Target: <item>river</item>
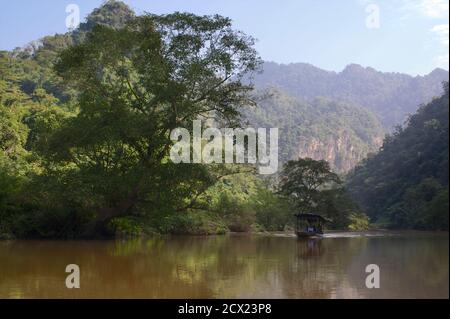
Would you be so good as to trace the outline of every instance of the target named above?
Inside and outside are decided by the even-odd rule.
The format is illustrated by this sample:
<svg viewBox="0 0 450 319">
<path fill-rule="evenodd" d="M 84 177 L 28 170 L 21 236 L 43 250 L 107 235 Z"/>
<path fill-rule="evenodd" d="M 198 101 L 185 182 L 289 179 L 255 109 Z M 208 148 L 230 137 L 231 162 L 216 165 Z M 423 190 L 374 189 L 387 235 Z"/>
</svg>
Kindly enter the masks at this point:
<svg viewBox="0 0 450 319">
<path fill-rule="evenodd" d="M 366 233 L 329 233 L 320 239 L 300 240 L 290 234 L 260 235 L 235 235 L 204 237 L 156 237 L 131 240 L 97 241 L 0 241 L 0 298 L 449 298 L 449 233 L 402 232 L 371 232 Z M 65 270 L 68 264 L 75 264 L 80 266 L 80 289 L 67 289 L 65 283 L 67 274 Z M 377 264 L 380 270 L 380 289 L 367 289 L 365 282 L 368 275 L 365 271 L 368 264 Z"/>
</svg>

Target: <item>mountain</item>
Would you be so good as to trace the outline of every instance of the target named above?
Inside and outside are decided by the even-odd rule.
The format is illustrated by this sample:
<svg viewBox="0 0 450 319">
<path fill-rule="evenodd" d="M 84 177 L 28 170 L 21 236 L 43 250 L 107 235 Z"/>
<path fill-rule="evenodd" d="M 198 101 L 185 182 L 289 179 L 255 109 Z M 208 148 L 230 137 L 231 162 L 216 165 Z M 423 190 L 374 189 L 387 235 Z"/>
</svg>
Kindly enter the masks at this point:
<svg viewBox="0 0 450 319">
<path fill-rule="evenodd" d="M 370 153 L 378 150 L 383 138 L 383 130 L 377 118 L 381 118 L 386 128 L 402 121 L 407 113 L 415 110 L 419 104 L 428 100 L 441 92 L 440 82 L 449 74 L 444 70 L 436 70 L 426 77 L 413 77 L 400 74 L 381 73 L 369 68 L 365 69 L 356 65 L 351 65 L 340 73 L 325 71 L 308 64 L 277 65 L 266 61 L 263 73 L 256 75 L 255 84 L 258 91 L 264 91 L 272 87 L 278 88 L 275 95 L 262 103 L 255 112 L 245 112 L 252 126 L 267 126 L 280 128 L 281 163 L 297 157 L 308 157 L 316 159 L 326 159 L 336 171 L 347 172 Z M 110 0 L 89 14 L 86 20 L 75 31 L 45 37 L 23 49 L 7 54 L 21 62 L 24 75 L 20 83 L 21 90 L 31 97 L 37 88 L 42 88 L 63 103 L 69 102 L 73 94 L 52 71 L 53 65 L 60 51 L 69 46 L 83 41 L 86 34 L 98 23 L 119 29 L 136 14 L 126 5 L 120 1 Z"/>
<path fill-rule="evenodd" d="M 32 95 L 36 88 L 42 87 L 46 92 L 55 96 L 61 102 L 66 103 L 71 99 L 70 95 L 60 78 L 56 77 L 53 71 L 54 64 L 58 57 L 59 52 L 74 44 L 78 44 L 83 42 L 87 33 L 96 25 L 104 25 L 116 28 L 122 27 L 136 15 L 124 2 L 113 0 L 109 0 L 104 2 L 102 6 L 93 10 L 86 18 L 84 22 L 80 24 L 78 28 L 72 31 L 62 34 L 49 35 L 30 43 L 22 48 L 17 48 L 11 52 L 2 52 L 7 55 L 26 66 L 22 72 L 25 73 L 20 83 L 22 91 L 28 95 Z"/>
<path fill-rule="evenodd" d="M 135 17 L 135 13 L 123 2 L 114 0 L 109 0 L 104 2 L 102 6 L 93 10 L 79 26 L 77 29 L 63 34 L 58 34 L 46 36 L 36 41 L 31 42 L 23 48 L 18 48 L 14 50 L 15 54 L 23 58 L 32 58 L 48 66 L 52 64 L 58 52 L 71 45 L 80 43 L 84 41 L 86 33 L 92 30 L 95 25 L 104 25 L 116 28 L 121 28 L 129 21 Z"/>
<path fill-rule="evenodd" d="M 245 115 L 250 124 L 255 127 L 279 127 L 280 162 L 284 163 L 291 159 L 308 157 L 318 160 L 324 159 L 328 161 L 333 169 L 340 172 L 348 172 L 369 153 L 378 151 L 384 136 L 384 130 L 376 117 L 369 111 L 357 106 L 346 103 L 337 102 L 326 98 L 316 98 L 309 101 L 302 101 L 276 89 L 270 89 L 264 94 L 268 96 L 261 101 L 256 108 L 246 112 Z"/>
<path fill-rule="evenodd" d="M 371 111 L 379 117 L 385 129 L 392 130 L 394 126 L 403 124 L 408 115 L 414 113 L 421 104 L 429 102 L 433 98 L 442 94 L 442 83 L 449 80 L 449 72 L 438 68 L 426 76 L 419 76 L 413 77 L 409 75 L 398 73 L 383 73 L 371 68 L 365 68 L 356 64 L 349 65 L 343 71 L 338 73 L 323 70 L 309 64 L 299 63 L 286 65 L 269 62 L 263 64 L 263 72 L 255 77 L 254 82 L 259 89 L 275 87 L 294 97 L 305 100 L 317 97 L 323 97 L 342 102 L 359 105 Z"/>
<path fill-rule="evenodd" d="M 357 201 L 373 220 L 385 226 L 400 228 L 404 228 L 448 230 L 449 204 L 449 92 L 447 81 L 444 95 L 423 106 L 410 118 L 406 127 L 397 131 L 386 139 L 380 152 L 366 160 L 349 175 L 347 185 L 353 199 Z"/>
</svg>

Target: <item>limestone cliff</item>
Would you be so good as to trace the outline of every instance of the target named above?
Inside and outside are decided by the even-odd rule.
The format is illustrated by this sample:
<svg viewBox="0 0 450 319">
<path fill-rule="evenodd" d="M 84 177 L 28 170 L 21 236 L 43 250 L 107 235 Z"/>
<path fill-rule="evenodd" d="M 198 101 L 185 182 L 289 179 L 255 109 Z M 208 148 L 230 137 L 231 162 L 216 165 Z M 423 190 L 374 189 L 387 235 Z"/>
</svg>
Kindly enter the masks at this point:
<svg viewBox="0 0 450 319">
<path fill-rule="evenodd" d="M 380 122 L 374 114 L 359 106 L 336 102 L 332 100 L 323 98 L 317 98 L 310 101 L 301 101 L 278 90 L 272 89 L 265 93 L 269 96 L 262 100 L 257 108 L 246 112 L 246 116 L 252 126 L 261 127 L 279 127 L 280 163 L 286 162 L 291 159 L 308 157 L 318 160 L 327 160 L 335 171 L 342 173 L 347 172 L 353 168 L 370 153 L 378 151 L 384 138 L 384 131 Z"/>
</svg>

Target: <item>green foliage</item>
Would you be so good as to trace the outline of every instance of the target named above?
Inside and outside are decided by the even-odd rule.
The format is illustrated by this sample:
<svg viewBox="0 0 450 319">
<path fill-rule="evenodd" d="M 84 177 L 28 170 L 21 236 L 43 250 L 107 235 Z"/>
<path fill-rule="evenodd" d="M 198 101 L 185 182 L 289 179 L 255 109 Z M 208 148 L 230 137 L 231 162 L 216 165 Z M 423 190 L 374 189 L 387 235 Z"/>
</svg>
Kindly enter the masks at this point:
<svg viewBox="0 0 450 319">
<path fill-rule="evenodd" d="M 256 191 L 258 187 L 258 182 L 252 174 L 248 173 L 243 173 L 225 177 L 205 194 L 204 200 L 208 203 L 209 209 L 215 212 L 220 219 L 223 220 L 229 229 L 234 232 L 244 232 L 249 231 L 256 218 L 254 209 L 250 206 L 249 202 L 252 196 Z"/>
<path fill-rule="evenodd" d="M 103 25 L 114 28 L 119 29 L 125 27 L 128 22 L 132 20 L 135 16 L 134 12 L 124 3 L 120 1 L 112 0 L 108 0 L 99 8 L 94 9 L 88 16 L 85 23 L 81 23 L 79 28 L 78 33 L 91 31 L 96 25 Z"/>
<path fill-rule="evenodd" d="M 270 231 L 282 231 L 287 226 L 292 225 L 293 209 L 291 203 L 277 195 L 271 188 L 271 181 L 258 179 L 252 172 L 244 172 L 225 177 L 207 191 L 202 199 L 204 201 L 203 205 L 209 210 L 216 213 L 216 218 L 223 221 L 230 231 L 239 232 L 247 232 L 256 229 Z"/>
<path fill-rule="evenodd" d="M 13 237 L 12 226 L 14 222 L 17 212 L 18 207 L 16 202 L 18 195 L 22 188 L 22 180 L 17 177 L 13 176 L 0 164 L 0 239 Z"/>
<path fill-rule="evenodd" d="M 340 178 L 330 170 L 329 164 L 325 161 L 317 161 L 307 158 L 294 161 L 290 161 L 284 165 L 279 184 L 279 193 L 292 203 L 296 213 L 304 214 L 309 213 L 314 213 L 326 217 L 331 221 L 327 227 L 335 229 L 365 230 L 369 227 L 368 218 L 360 210 L 358 206 L 352 201 L 343 187 Z"/>
<path fill-rule="evenodd" d="M 78 99 L 79 113 L 63 122 L 48 140 L 48 144 L 40 154 L 49 163 L 47 174 L 55 177 L 72 190 L 72 198 L 81 208 L 96 211 L 99 221 L 136 212 L 150 213 L 161 210 L 182 211 L 188 199 L 196 197 L 215 182 L 213 169 L 198 165 L 174 165 L 167 160 L 172 142 L 169 137 L 169 131 L 179 127 L 192 127 L 192 121 L 207 112 L 214 112 L 218 119 L 234 122 L 238 119 L 240 107 L 248 103 L 250 86 L 242 84 L 240 80 L 243 75 L 256 69 L 258 62 L 252 39 L 232 29 L 230 20 L 219 16 L 203 17 L 187 14 L 176 13 L 171 15 L 161 16 L 147 15 L 134 18 L 122 28 L 113 28 L 97 24 L 87 35 L 85 41 L 62 52 L 56 67 L 60 76 L 72 87 L 79 91 Z"/>
<path fill-rule="evenodd" d="M 268 185 L 262 185 L 257 189 L 256 193 L 251 197 L 251 202 L 255 211 L 257 225 L 267 231 L 283 231 L 288 226 L 292 226 L 294 219 L 293 214 L 294 210 L 291 203 L 273 192 Z"/>
<path fill-rule="evenodd" d="M 447 82 L 445 86 L 445 94 L 420 108 L 417 113 L 411 116 L 405 128 L 398 128 L 394 135 L 387 138 L 380 153 L 370 158 L 357 168 L 348 178 L 347 184 L 353 198 L 357 201 L 373 220 L 386 226 L 398 228 L 433 229 L 441 229 L 448 230 L 448 195 L 449 175 L 448 171 L 449 137 L 449 99 Z"/>
<path fill-rule="evenodd" d="M 341 229 L 358 230 L 367 230 L 369 227 L 369 218 L 361 210 L 359 206 L 351 199 L 347 191 L 342 187 L 335 187 L 331 189 L 322 190 L 320 196 L 321 198 L 315 210 L 317 213 L 330 219 L 331 221 L 328 226 L 329 228 L 343 230 Z"/>
<path fill-rule="evenodd" d="M 131 237 L 140 236 L 143 232 L 143 228 L 141 224 L 133 218 L 129 217 L 118 217 L 113 219 L 109 221 L 108 226 L 111 232 L 115 234 L 118 237 Z"/>
<path fill-rule="evenodd" d="M 19 86 L 20 76 L 13 73 L 17 65 L 14 59 L 10 58 L 8 54 L 1 53 L 0 56 L 0 142 L 0 165 L 12 165 L 17 166 L 21 164 L 23 159 L 26 155 L 25 145 L 28 132 L 28 128 L 22 121 L 26 115 L 28 110 L 24 105 L 27 101 L 27 96 L 21 91 Z"/>
<path fill-rule="evenodd" d="M 41 207 L 23 207 L 18 213 L 14 215 L 13 221 L 10 226 L 14 237 L 23 238 L 30 238 L 71 239 L 89 236 L 93 234 L 85 234 L 86 226 L 92 217 L 89 213 L 82 213 L 75 211 L 68 205 L 61 208 L 57 208 L 51 207 L 47 208 Z"/>
<path fill-rule="evenodd" d="M 192 235 L 219 235 L 226 234 L 229 230 L 223 221 L 218 218 L 214 213 L 203 211 L 191 211 L 181 214 L 173 214 L 166 217 L 158 224 L 162 224 L 158 230 L 163 233 L 169 233 L 179 235 L 191 234 Z"/>
<path fill-rule="evenodd" d="M 231 231 L 280 231 L 293 225 L 292 213 L 299 209 L 315 211 L 333 219 L 332 228 L 359 230 L 368 229 L 368 219 L 350 199 L 343 188 L 336 185 L 339 180 L 326 163 L 303 159 L 287 166 L 283 197 L 273 191 L 269 181 L 257 179 L 252 171 L 231 165 L 172 164 L 168 157 L 170 146 L 169 131 L 178 127 L 192 128 L 192 121 L 203 117 L 215 119 L 218 126 L 241 127 L 244 118 L 256 127 L 279 127 L 282 131 L 280 145 L 282 162 L 308 154 L 331 161 L 332 169 L 346 171 L 369 153 L 377 150 L 383 131 L 376 117 L 357 105 L 361 101 L 353 96 L 344 104 L 321 98 L 306 102 L 295 100 L 304 94 L 293 90 L 298 83 L 287 83 L 284 89 L 295 98 L 272 89 L 255 110 L 252 88 L 246 79 L 261 66 L 252 38 L 233 29 L 230 19 L 219 16 L 198 16 L 186 13 L 176 13 L 162 16 L 147 14 L 137 17 L 123 2 L 110 0 L 92 12 L 77 30 L 44 38 L 14 52 L 0 52 L 0 237 L 78 238 L 102 235 L 135 236 L 152 232 L 197 235 L 222 234 Z M 410 128 L 403 129 L 387 139 L 382 153 L 369 160 L 366 168 L 360 168 L 350 177 L 349 188 L 373 219 L 391 226 L 440 229 L 448 223 L 448 140 L 443 137 L 448 131 L 448 94 L 447 90 L 447 113 L 443 114 L 441 105 L 446 98 L 438 99 L 410 119 Z M 379 97 L 369 96 L 369 107 L 377 105 Z M 327 84 L 314 80 L 315 88 L 326 90 Z M 261 77 L 256 77 L 260 87 L 265 87 Z M 340 99 L 336 94 L 318 94 Z"/>
<path fill-rule="evenodd" d="M 207 190 L 234 169 L 219 165 L 175 165 L 168 160 L 170 145 L 169 131 L 177 127 L 192 128 L 192 121 L 200 116 L 213 115 L 219 123 L 238 126 L 240 122 L 240 108 L 252 103 L 249 94 L 253 87 L 242 82 L 242 77 L 258 69 L 259 61 L 252 38 L 233 29 L 230 19 L 219 16 L 198 16 L 182 13 L 160 16 L 148 14 L 138 17 L 122 2 L 110 0 L 92 13 L 78 29 L 65 34 L 46 37 L 22 50 L 0 53 L 0 173 L 1 232 L 23 237 L 66 237 L 89 236 L 98 233 L 136 234 L 141 228 L 166 232 L 221 233 L 229 230 L 223 221 L 212 222 L 216 217 L 207 212 L 199 213 L 195 207 L 198 201 L 207 209 L 214 209 L 202 198 Z"/>
<path fill-rule="evenodd" d="M 227 226 L 231 231 L 236 232 L 247 232 L 250 230 L 251 226 L 256 220 L 255 212 L 249 205 L 241 203 L 234 201 L 237 199 L 225 194 L 221 194 L 219 200 L 217 204 L 216 209 L 219 214 L 226 222 Z"/>
<path fill-rule="evenodd" d="M 368 230 L 371 228 L 370 223 L 368 216 L 362 213 L 352 213 L 347 217 L 349 218 L 349 222 L 348 229 L 352 231 L 363 231 Z"/>
<path fill-rule="evenodd" d="M 324 187 L 329 187 L 341 183 L 339 177 L 330 170 L 329 164 L 325 161 L 316 161 L 309 158 L 295 160 L 294 161 L 290 161 L 284 165 L 279 187 L 280 189 L 280 193 L 293 201 L 298 213 L 304 214 L 309 213 L 322 201 L 323 195 Z"/>
<path fill-rule="evenodd" d="M 322 98 L 317 98 L 307 101 L 296 98 L 278 89 L 270 89 L 259 94 L 261 100 L 257 108 L 246 111 L 245 116 L 253 127 L 278 127 L 280 131 L 280 162 L 285 163 L 290 160 L 309 157 L 315 159 L 326 159 L 330 164 L 332 169 L 340 173 L 347 172 L 370 153 L 378 151 L 384 135 L 384 131 L 376 116 L 369 111 L 349 103 L 340 103 L 330 99 Z"/>
<path fill-rule="evenodd" d="M 434 97 L 442 94 L 442 81 L 448 81 L 449 75 L 448 71 L 441 69 L 437 69 L 427 75 L 414 77 L 406 74 L 396 73 L 383 73 L 369 67 L 365 68 L 359 65 L 351 64 L 339 73 L 322 70 L 309 64 L 297 63 L 286 65 L 281 65 L 271 62 L 266 62 L 263 67 L 265 72 L 255 77 L 255 86 L 261 89 L 275 87 L 301 101 L 314 99 L 319 96 L 352 105 L 356 105 L 376 115 L 383 125 L 385 129 L 389 131 L 396 125 L 404 122 L 408 115 L 415 112 L 418 106 L 429 101 Z"/>
</svg>

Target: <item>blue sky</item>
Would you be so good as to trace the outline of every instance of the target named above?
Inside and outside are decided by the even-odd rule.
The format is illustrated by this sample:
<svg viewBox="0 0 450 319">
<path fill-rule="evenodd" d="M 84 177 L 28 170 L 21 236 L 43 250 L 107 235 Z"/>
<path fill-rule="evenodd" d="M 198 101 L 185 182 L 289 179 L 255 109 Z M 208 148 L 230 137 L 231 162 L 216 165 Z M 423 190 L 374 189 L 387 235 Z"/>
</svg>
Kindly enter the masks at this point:
<svg viewBox="0 0 450 319">
<path fill-rule="evenodd" d="M 199 14 L 213 14 L 218 13 L 232 18 L 236 28 L 254 36 L 258 41 L 257 48 L 263 59 L 283 63 L 306 62 L 328 70 L 340 71 L 351 63 L 356 63 L 383 71 L 402 72 L 415 75 L 428 73 L 438 66 L 448 70 L 449 48 L 449 0 L 278 0 L 124 0 L 137 14 L 145 11 L 159 14 L 177 11 L 187 11 Z M 12 1 L 0 0 L 0 50 L 10 50 L 46 35 L 66 32 L 66 5 L 75 4 L 79 6 L 82 20 L 92 9 L 102 4 L 103 0 L 16 0 Z"/>
</svg>

